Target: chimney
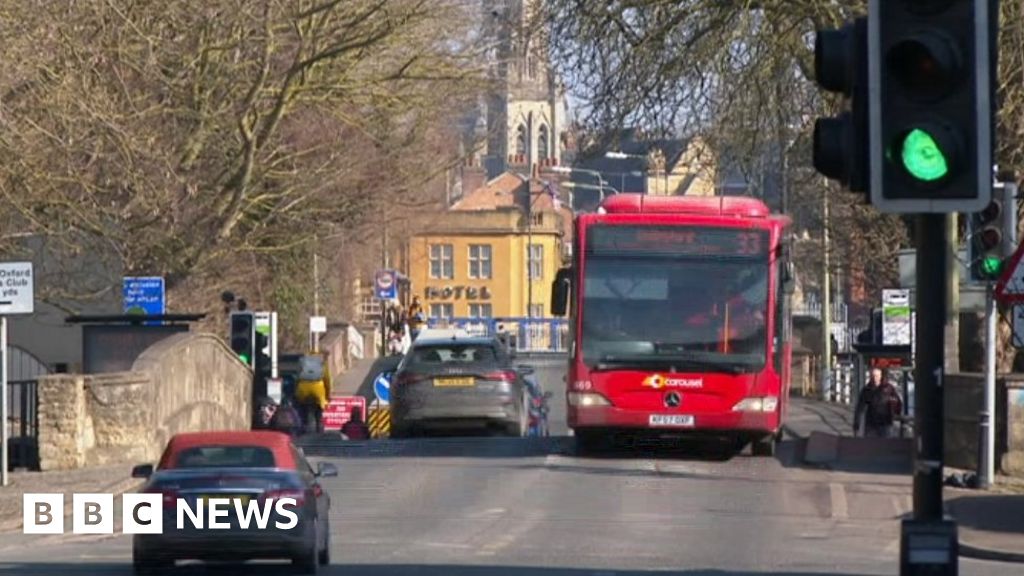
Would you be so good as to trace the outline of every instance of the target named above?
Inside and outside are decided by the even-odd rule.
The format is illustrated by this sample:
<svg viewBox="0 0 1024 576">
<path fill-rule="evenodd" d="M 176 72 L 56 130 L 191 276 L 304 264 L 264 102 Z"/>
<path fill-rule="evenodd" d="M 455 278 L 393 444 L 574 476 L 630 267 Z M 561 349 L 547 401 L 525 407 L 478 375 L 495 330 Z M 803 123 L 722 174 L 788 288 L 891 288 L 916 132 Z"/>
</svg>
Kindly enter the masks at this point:
<svg viewBox="0 0 1024 576">
<path fill-rule="evenodd" d="M 486 183 L 487 179 L 485 170 L 481 167 L 476 165 L 462 166 L 462 194 L 464 198 L 482 188 Z"/>
</svg>

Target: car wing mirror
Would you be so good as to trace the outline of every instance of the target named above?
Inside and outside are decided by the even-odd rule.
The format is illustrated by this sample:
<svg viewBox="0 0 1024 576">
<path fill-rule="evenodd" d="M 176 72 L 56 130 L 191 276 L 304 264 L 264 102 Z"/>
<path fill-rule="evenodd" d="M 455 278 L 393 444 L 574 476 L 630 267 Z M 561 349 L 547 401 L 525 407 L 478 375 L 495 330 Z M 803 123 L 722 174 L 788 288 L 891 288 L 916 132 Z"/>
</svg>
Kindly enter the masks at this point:
<svg viewBox="0 0 1024 576">
<path fill-rule="evenodd" d="M 324 462 L 319 462 L 317 468 L 317 477 L 334 477 L 338 476 L 338 470 L 336 466 L 332 463 Z"/>
<path fill-rule="evenodd" d="M 142 465 L 137 465 L 132 468 L 131 475 L 132 478 L 139 478 L 146 479 L 153 475 L 154 468 L 152 464 L 140 464 Z"/>
<path fill-rule="evenodd" d="M 518 371 L 521 375 L 526 376 L 531 375 L 535 373 L 535 369 L 531 366 L 524 366 L 518 366 Z"/>
</svg>

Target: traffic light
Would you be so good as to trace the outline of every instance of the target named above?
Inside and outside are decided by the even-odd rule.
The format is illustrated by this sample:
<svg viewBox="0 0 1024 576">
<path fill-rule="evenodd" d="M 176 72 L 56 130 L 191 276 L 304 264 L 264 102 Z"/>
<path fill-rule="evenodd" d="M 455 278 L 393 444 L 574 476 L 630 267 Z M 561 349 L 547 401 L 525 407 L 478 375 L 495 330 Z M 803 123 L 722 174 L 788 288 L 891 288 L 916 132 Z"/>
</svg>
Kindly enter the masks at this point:
<svg viewBox="0 0 1024 576">
<path fill-rule="evenodd" d="M 840 29 L 820 30 L 816 34 L 814 67 L 816 82 L 826 91 L 843 94 L 849 101 L 849 109 L 838 116 L 816 119 L 813 137 L 813 163 L 816 170 L 823 175 L 837 181 L 853 192 L 864 192 L 868 190 L 869 168 L 869 121 L 867 31 L 867 18 L 859 18 Z"/>
<path fill-rule="evenodd" d="M 1017 185 L 997 184 L 996 189 L 998 193 L 984 210 L 970 215 L 968 230 L 968 253 L 971 280 L 977 282 L 993 282 L 998 280 L 1002 274 L 1005 264 L 1016 248 L 1013 241 L 1017 221 L 1016 204 Z"/>
<path fill-rule="evenodd" d="M 985 209 L 991 200 L 992 178 L 992 113 L 990 0 L 870 0 L 868 29 L 870 104 L 871 201 L 884 212 L 917 213 L 977 212 Z"/>
<path fill-rule="evenodd" d="M 230 318 L 230 345 L 233 351 L 238 354 L 240 359 L 246 364 L 250 366 L 254 365 L 256 339 L 255 322 L 254 313 L 246 311 L 244 312 L 232 312 Z"/>
<path fill-rule="evenodd" d="M 271 374 L 271 362 L 269 338 L 266 334 L 257 331 L 255 334 L 255 355 L 254 370 L 257 377 L 269 378 Z"/>
</svg>

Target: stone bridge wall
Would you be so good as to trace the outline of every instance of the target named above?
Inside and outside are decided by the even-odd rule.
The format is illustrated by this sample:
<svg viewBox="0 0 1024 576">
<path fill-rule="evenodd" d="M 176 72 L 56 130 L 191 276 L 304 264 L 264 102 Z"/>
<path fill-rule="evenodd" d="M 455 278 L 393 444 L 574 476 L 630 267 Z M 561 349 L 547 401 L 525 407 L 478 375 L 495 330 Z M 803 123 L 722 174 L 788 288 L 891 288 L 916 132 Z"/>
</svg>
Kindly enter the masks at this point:
<svg viewBox="0 0 1024 576">
<path fill-rule="evenodd" d="M 229 429 L 247 429 L 250 425 L 252 373 L 218 337 L 210 334 L 183 333 L 166 338 L 147 349 L 135 362 L 130 372 L 92 375 L 59 374 L 41 377 L 38 384 L 40 469 L 45 470 L 69 469 L 103 464 L 151 461 L 158 457 L 170 436 L 182 432 Z"/>
</svg>

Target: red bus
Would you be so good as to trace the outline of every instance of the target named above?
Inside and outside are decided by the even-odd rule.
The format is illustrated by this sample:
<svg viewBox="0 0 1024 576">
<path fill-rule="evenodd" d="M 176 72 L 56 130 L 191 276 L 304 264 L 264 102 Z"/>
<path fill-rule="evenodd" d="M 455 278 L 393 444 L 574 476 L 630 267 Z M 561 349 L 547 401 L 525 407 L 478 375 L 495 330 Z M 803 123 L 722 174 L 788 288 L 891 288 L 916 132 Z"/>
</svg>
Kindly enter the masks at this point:
<svg viewBox="0 0 1024 576">
<path fill-rule="evenodd" d="M 792 268 L 782 236 L 789 219 L 771 214 L 764 202 L 748 197 L 664 197 L 623 193 L 606 199 L 597 213 L 575 217 L 572 266 L 560 270 L 552 286 L 552 314 L 569 317 L 569 363 L 567 385 L 568 422 L 580 451 L 593 450 L 616 435 L 643 435 L 669 439 L 697 435 L 722 436 L 751 447 L 754 455 L 774 455 L 786 413 L 790 382 Z"/>
</svg>

